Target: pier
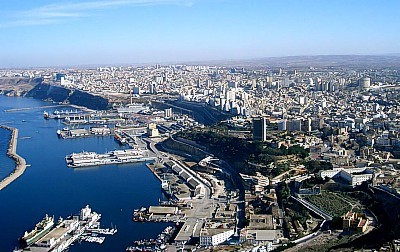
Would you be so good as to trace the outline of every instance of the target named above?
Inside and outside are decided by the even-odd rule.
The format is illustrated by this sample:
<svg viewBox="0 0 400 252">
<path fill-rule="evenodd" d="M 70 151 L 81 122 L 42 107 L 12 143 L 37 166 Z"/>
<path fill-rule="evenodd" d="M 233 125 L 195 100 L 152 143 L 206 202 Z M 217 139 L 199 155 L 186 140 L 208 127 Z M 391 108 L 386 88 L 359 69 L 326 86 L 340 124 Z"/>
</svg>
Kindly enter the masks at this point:
<svg viewBox="0 0 400 252">
<path fill-rule="evenodd" d="M 50 105 L 35 107 L 20 108 L 16 108 L 4 110 L 4 112 L 15 112 L 28 110 L 35 109 L 55 108 L 60 107 L 72 107 L 77 109 L 81 109 L 87 111 L 93 111 L 93 110 L 88 109 L 85 107 L 69 104 L 59 104 L 57 105 Z"/>
<path fill-rule="evenodd" d="M 34 109 L 38 109 L 49 108 L 64 107 L 68 105 L 49 105 L 47 106 L 34 107 L 20 108 L 16 108 L 4 110 L 4 112 L 15 112 L 29 110 Z"/>
<path fill-rule="evenodd" d="M 16 153 L 18 134 L 18 129 L 2 125 L 0 125 L 0 128 L 6 129 L 11 131 L 12 134 L 11 137 L 7 154 L 10 157 L 15 161 L 16 165 L 16 166 L 13 172 L 8 176 L 1 181 L 0 182 L 0 190 L 4 189 L 7 186 L 19 177 L 24 173 L 27 166 L 26 161 L 25 159 L 20 156 Z"/>
<path fill-rule="evenodd" d="M 146 163 L 146 166 L 153 174 L 161 183 L 163 180 L 157 172 L 156 170 L 156 166 L 154 164 Z"/>
<path fill-rule="evenodd" d="M 99 228 L 100 224 L 99 221 L 102 215 L 95 212 L 87 205 L 83 208 L 82 208 L 78 216 L 71 216 L 64 220 L 60 217 L 58 223 L 54 226 L 54 217 L 49 218 L 46 214 L 46 220 L 49 220 L 45 229 L 39 227 L 42 226 L 37 224 L 31 232 L 26 232 L 20 240 L 20 248 L 13 251 L 18 252 L 28 251 L 37 252 L 56 252 L 67 251 L 70 246 L 75 242 L 78 241 L 79 243 L 83 241 L 91 243 L 97 243 L 101 244 L 105 241 L 105 236 L 98 236 L 99 234 L 104 235 L 113 235 L 117 232 L 117 228 L 111 228 L 103 229 Z"/>
</svg>

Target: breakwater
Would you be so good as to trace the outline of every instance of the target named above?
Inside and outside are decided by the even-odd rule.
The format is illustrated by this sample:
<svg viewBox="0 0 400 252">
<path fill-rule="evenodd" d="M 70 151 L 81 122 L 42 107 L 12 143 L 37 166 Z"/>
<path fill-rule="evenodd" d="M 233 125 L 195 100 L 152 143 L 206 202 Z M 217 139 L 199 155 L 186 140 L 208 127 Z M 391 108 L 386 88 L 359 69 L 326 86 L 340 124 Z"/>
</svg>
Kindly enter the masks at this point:
<svg viewBox="0 0 400 252">
<path fill-rule="evenodd" d="M 84 150 L 102 153 L 112 150 L 127 148 L 121 146 L 115 141 L 113 136 L 78 138 L 63 140 L 59 139 L 55 133 L 61 126 L 58 120 L 44 120 L 42 106 L 57 105 L 35 99 L 20 97 L 9 97 L 0 95 L 0 124 L 18 128 L 18 136 L 17 153 L 25 159 L 28 165 L 24 174 L 0 192 L 0 223 L 5 231 L 1 232 L 0 245 L 0 251 L 12 251 L 18 244 L 18 239 L 28 228 L 34 228 L 35 224 L 48 213 L 57 216 L 68 216 L 74 213 L 84 205 L 88 204 L 98 212 L 102 214 L 102 219 L 105 226 L 109 227 L 111 223 L 118 228 L 117 234 L 112 237 L 107 237 L 105 242 L 101 245 L 84 242 L 76 242 L 69 248 L 69 252 L 79 252 L 94 251 L 98 252 L 123 251 L 134 241 L 149 237 L 155 237 L 169 224 L 163 223 L 148 223 L 144 225 L 132 221 L 132 210 L 144 206 L 157 205 L 159 199 L 163 196 L 160 187 L 161 182 L 145 167 L 145 163 L 138 163 L 78 169 L 71 169 L 66 166 L 64 156 L 73 152 L 77 153 Z M 1 145 L 0 166 L 1 174 L 0 181 L 15 169 L 15 161 L 6 155 L 12 131 L 0 128 Z M 4 112 L 7 108 L 38 108 L 12 113 Z M 65 108 L 56 108 L 59 110 L 72 109 L 67 104 Z M 21 140 L 23 136 L 31 136 L 30 140 Z"/>
<path fill-rule="evenodd" d="M 7 155 L 12 158 L 15 162 L 16 165 L 14 171 L 8 176 L 1 181 L 0 182 L 0 190 L 4 189 L 7 186 L 19 177 L 24 173 L 27 166 L 26 163 L 25 159 L 20 156 L 16 153 L 18 134 L 18 129 L 2 125 L 0 125 L 0 129 L 1 128 L 11 131 L 11 137 L 8 148 Z"/>
</svg>

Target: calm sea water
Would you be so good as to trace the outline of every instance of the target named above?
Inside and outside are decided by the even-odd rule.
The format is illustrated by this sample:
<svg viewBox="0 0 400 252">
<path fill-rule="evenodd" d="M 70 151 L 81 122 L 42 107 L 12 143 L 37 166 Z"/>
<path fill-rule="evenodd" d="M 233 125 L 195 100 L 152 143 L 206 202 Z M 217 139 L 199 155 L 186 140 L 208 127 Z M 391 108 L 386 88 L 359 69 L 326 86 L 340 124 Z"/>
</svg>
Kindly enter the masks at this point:
<svg viewBox="0 0 400 252">
<path fill-rule="evenodd" d="M 38 107 L 49 105 L 49 103 L 27 98 L 6 97 L 0 95 L 0 124 L 5 124 L 19 129 L 19 138 L 17 151 L 30 165 L 22 176 L 0 192 L 0 251 L 12 251 L 17 244 L 18 238 L 27 230 L 31 230 L 37 222 L 41 220 L 45 214 L 54 215 L 56 219 L 78 213 L 81 208 L 88 204 L 97 212 L 102 214 L 101 224 L 106 227 L 117 225 L 118 233 L 113 236 L 107 236 L 105 241 L 102 245 L 89 243 L 75 244 L 68 250 L 72 252 L 89 251 L 124 251 L 134 240 L 146 238 L 153 238 L 165 228 L 166 224 L 154 223 L 134 223 L 131 219 L 133 209 L 156 204 L 161 196 L 160 183 L 147 168 L 144 163 L 117 165 L 111 165 L 91 168 L 71 169 L 66 166 L 64 158 L 67 154 L 84 150 L 89 151 L 104 152 L 121 148 L 111 136 L 74 139 L 57 139 L 56 130 L 64 126 L 57 120 L 43 120 L 43 109 Z M 0 129 L 0 179 L 8 175 L 14 168 L 14 162 L 6 156 L 6 152 L 10 135 L 8 131 Z M 12 112 L 3 112 L 7 109 L 31 107 L 35 109 Z"/>
</svg>

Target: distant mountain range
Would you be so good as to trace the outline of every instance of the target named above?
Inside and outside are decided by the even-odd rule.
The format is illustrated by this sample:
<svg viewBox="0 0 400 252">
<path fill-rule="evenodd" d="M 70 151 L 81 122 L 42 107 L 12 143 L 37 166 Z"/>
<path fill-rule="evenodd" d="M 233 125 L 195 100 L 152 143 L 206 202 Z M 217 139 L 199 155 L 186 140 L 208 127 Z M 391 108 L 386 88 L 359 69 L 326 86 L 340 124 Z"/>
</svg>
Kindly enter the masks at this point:
<svg viewBox="0 0 400 252">
<path fill-rule="evenodd" d="M 400 57 L 400 53 L 389 53 L 387 54 L 383 54 L 381 55 L 388 56 L 396 56 Z"/>
<path fill-rule="evenodd" d="M 256 59 L 240 60 L 231 60 L 205 61 L 189 62 L 186 64 L 208 64 L 238 67 L 258 67 L 262 66 L 267 67 L 291 67 L 295 68 L 310 67 L 360 67 L 364 68 L 366 67 L 385 68 L 392 67 L 396 68 L 400 67 L 400 53 L 392 53 L 394 54 L 376 55 L 326 55 L 304 56 L 269 57 L 265 57 Z"/>
<path fill-rule="evenodd" d="M 252 68 L 259 67 L 269 67 L 273 68 L 282 67 L 286 68 L 319 67 L 344 67 L 363 68 L 367 67 L 380 68 L 400 68 L 400 53 L 387 53 L 389 54 L 371 55 L 322 55 L 300 56 L 265 57 L 250 59 L 237 59 L 215 60 L 205 60 L 157 62 L 127 63 L 110 63 L 88 64 L 71 65 L 46 67 L 30 67 L 26 69 L 55 68 L 79 68 L 83 69 L 100 67 L 119 66 L 130 66 L 134 67 L 156 65 L 154 64 L 169 65 L 177 65 L 181 64 L 190 65 L 211 65 L 231 67 L 248 67 Z M 8 69 L 25 69 L 23 68 L 5 68 Z"/>
</svg>

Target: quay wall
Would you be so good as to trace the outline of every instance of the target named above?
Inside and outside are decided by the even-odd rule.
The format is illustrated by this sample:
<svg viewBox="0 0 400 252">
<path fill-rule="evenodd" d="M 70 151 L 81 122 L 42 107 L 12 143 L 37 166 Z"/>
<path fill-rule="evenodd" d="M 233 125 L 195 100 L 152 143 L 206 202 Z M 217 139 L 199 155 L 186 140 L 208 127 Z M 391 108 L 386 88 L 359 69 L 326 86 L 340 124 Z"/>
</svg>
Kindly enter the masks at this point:
<svg viewBox="0 0 400 252">
<path fill-rule="evenodd" d="M 18 133 L 18 129 L 2 125 L 0 125 L 0 129 L 1 128 L 11 131 L 11 138 L 9 144 L 8 150 L 7 151 L 7 155 L 12 158 L 15 162 L 16 165 L 14 171 L 8 176 L 1 181 L 0 182 L 0 190 L 4 189 L 7 186 L 19 177 L 25 172 L 27 166 L 26 164 L 26 160 L 16 153 L 17 145 Z"/>
<path fill-rule="evenodd" d="M 156 169 L 155 166 L 156 165 L 152 165 L 148 163 L 146 163 L 146 166 L 153 174 L 160 182 L 162 182 L 162 178 L 158 175 L 155 169 Z"/>
</svg>

